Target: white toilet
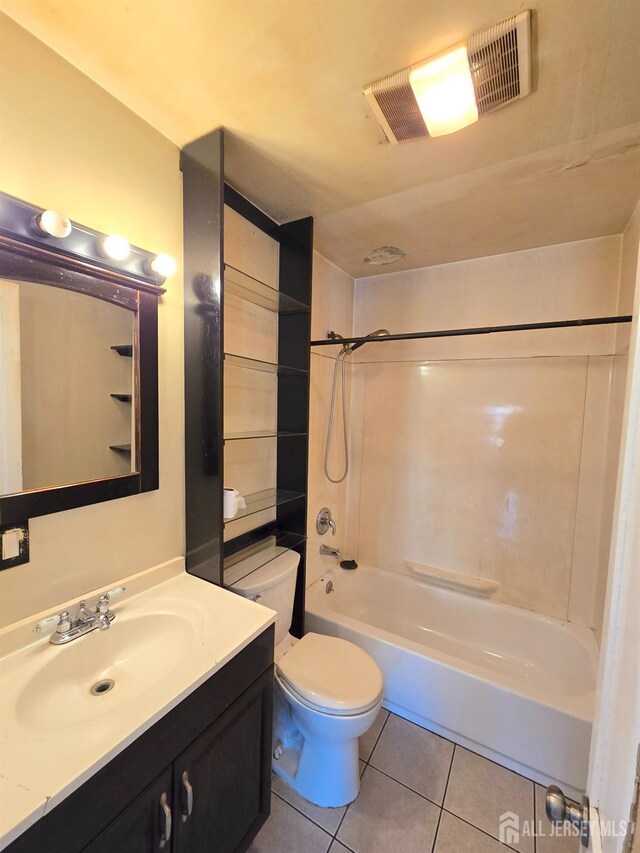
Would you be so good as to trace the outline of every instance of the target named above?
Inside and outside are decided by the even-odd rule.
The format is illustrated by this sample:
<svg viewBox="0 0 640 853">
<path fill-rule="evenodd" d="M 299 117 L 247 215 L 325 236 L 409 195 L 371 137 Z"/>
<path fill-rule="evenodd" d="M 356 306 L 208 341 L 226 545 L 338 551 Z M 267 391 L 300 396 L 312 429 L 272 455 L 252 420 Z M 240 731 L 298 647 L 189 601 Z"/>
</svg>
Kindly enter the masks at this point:
<svg viewBox="0 0 640 853">
<path fill-rule="evenodd" d="M 297 569 L 300 556 L 289 550 L 231 585 L 231 589 L 276 611 L 275 640 L 274 756 L 272 769 L 307 801 L 323 807 L 341 807 L 357 798 L 360 785 L 358 753 L 358 738 L 371 727 L 381 706 L 383 695 L 383 679 L 378 665 L 367 653 L 352 643 L 338 638 L 311 633 L 296 641 L 288 632 L 291 624 Z M 239 576 L 243 571 L 236 565 L 234 575 Z"/>
</svg>

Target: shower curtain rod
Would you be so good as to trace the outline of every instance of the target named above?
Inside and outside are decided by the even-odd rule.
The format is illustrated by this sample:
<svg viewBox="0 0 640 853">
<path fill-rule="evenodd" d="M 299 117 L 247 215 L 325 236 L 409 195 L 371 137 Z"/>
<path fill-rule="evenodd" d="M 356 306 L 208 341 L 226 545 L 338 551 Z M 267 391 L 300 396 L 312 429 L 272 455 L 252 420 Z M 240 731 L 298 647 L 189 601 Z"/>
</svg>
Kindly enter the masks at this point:
<svg viewBox="0 0 640 853">
<path fill-rule="evenodd" d="M 530 331 L 535 330 L 628 323 L 632 321 L 632 315 L 619 315 L 621 316 L 601 317 L 569 320 L 481 327 L 394 334 L 376 337 L 363 336 L 344 338 L 338 336 L 331 331 L 326 339 L 310 341 L 310 346 L 323 346 L 362 343 L 373 343 L 393 341 L 401 341 L 436 338 L 487 334 L 503 332 Z"/>
</svg>

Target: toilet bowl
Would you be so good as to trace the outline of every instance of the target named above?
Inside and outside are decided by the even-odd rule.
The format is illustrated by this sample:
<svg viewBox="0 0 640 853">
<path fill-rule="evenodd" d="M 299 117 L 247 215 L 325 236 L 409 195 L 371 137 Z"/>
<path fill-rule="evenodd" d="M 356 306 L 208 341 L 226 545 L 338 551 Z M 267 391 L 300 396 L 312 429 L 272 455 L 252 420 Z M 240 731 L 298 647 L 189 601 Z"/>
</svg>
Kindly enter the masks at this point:
<svg viewBox="0 0 640 853">
<path fill-rule="evenodd" d="M 236 566 L 230 588 L 235 592 L 274 609 L 277 613 L 274 657 L 275 661 L 273 757 L 273 770 L 304 798 L 319 806 L 339 808 L 357 798 L 360 786 L 358 740 L 373 724 L 383 699 L 383 679 L 378 665 L 368 654 L 354 644 L 338 638 L 311 633 L 298 640 L 289 635 L 299 554 L 288 551 L 258 569 L 243 576 L 242 566 Z"/>
</svg>

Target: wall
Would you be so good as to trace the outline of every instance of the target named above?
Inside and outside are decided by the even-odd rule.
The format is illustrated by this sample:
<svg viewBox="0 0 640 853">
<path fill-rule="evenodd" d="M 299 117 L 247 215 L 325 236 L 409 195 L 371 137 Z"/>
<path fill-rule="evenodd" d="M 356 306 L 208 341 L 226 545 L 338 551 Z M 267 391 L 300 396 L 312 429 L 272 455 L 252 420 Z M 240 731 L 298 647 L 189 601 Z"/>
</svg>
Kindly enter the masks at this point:
<svg viewBox="0 0 640 853">
<path fill-rule="evenodd" d="M 620 396 L 616 394 L 616 327 L 602 327 L 387 344 L 369 344 L 352 356 L 352 468 L 348 489 L 349 518 L 347 547 L 363 561 L 404 573 L 406 559 L 498 581 L 499 600 L 586 625 L 597 625 L 604 602 L 599 582 L 610 535 L 608 484 L 615 481 L 615 458 L 607 450 L 619 443 Z M 621 239 L 615 236 L 357 280 L 355 287 L 354 335 L 382 327 L 395 331 L 466 327 L 617 314 Z"/>
<path fill-rule="evenodd" d="M 110 393 L 132 393 L 132 358 L 122 358 L 110 348 L 113 344 L 133 345 L 133 314 L 125 308 L 63 289 L 21 282 L 18 286 L 20 291 L 20 336 L 23 486 L 24 490 L 128 474 L 131 470 L 132 456 L 114 452 L 109 445 L 132 444 L 132 405 L 111 398 Z"/>
<path fill-rule="evenodd" d="M 617 328 L 611 380 L 610 402 L 604 458 L 604 471 L 600 528 L 604 531 L 611 531 L 613 520 L 625 396 L 627 380 L 631 326 L 624 325 Z M 620 280 L 617 308 L 617 314 L 633 314 L 638 267 L 638 252 L 640 244 L 640 208 L 638 206 L 622 237 Z M 596 634 L 601 637 L 609 564 L 611 536 L 602 536 L 598 553 L 598 570 L 596 580 L 596 600 L 598 604 L 595 621 Z"/>
<path fill-rule="evenodd" d="M 0 14 L 0 52 L 4 69 L 0 81 L 0 112 L 3 116 L 0 137 L 0 183 L 4 191 L 40 206 L 59 209 L 77 221 L 101 231 L 122 233 L 134 244 L 182 258 L 182 196 L 178 148 L 11 20 Z M 0 573 L 0 626 L 132 573 L 184 553 L 183 374 L 183 340 L 182 279 L 180 272 L 170 278 L 159 311 L 160 487 L 157 491 L 31 520 L 31 563 Z"/>
<path fill-rule="evenodd" d="M 310 401 L 307 572 L 307 585 L 320 578 L 323 571 L 336 563 L 335 558 L 319 555 L 319 548 L 323 544 L 340 549 L 347 556 L 348 541 L 347 536 L 347 491 L 349 479 L 337 484 L 329 483 L 324 474 L 324 454 L 333 368 L 339 347 L 313 349 L 311 356 L 311 388 Z M 323 339 L 331 329 L 345 336 L 350 334 L 353 322 L 354 280 L 319 254 L 314 251 L 312 298 L 312 339 Z M 334 479 L 343 467 L 341 396 L 337 394 L 332 445 L 329 460 L 329 470 Z M 322 537 L 317 534 L 315 526 L 318 513 L 325 506 L 330 508 L 337 528 L 335 537 L 329 532 Z M 347 369 L 347 405 L 350 412 L 352 369 L 350 364 Z M 351 417 L 348 417 L 349 432 L 353 428 Z"/>
</svg>

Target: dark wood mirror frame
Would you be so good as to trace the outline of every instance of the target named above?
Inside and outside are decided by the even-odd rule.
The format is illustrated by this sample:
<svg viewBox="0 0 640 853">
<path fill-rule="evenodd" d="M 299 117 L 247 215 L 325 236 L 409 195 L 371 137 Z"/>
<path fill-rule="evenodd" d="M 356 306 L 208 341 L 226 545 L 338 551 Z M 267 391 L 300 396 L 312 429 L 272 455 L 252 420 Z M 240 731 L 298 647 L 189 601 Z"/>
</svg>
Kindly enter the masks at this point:
<svg viewBox="0 0 640 853">
<path fill-rule="evenodd" d="M 157 321 L 158 299 L 165 289 L 129 275 L 75 258 L 63 256 L 40 246 L 29 245 L 0 233 L 0 278 L 44 284 L 79 292 L 131 310 L 134 316 L 135 400 L 135 469 L 132 473 L 113 477 L 38 489 L 0 496 L 0 526 L 21 524 L 32 518 L 157 489 L 159 484 L 158 463 L 158 334 Z"/>
</svg>

